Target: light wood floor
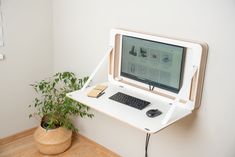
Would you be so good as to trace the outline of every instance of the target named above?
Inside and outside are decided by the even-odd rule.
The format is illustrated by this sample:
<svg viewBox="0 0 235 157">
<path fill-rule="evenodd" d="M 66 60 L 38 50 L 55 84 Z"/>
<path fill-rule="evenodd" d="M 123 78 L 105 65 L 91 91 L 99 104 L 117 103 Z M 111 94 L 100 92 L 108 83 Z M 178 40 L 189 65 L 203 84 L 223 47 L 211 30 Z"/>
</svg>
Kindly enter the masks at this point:
<svg viewBox="0 0 235 157">
<path fill-rule="evenodd" d="M 76 136 L 73 137 L 72 145 L 71 146 L 68 150 L 61 154 L 57 155 L 53 155 L 49 156 L 50 155 L 44 155 L 40 153 L 39 153 L 34 144 L 33 138 L 32 135 L 30 135 L 14 141 L 14 142 L 9 143 L 1 145 L 0 146 L 0 157 L 121 157 L 100 145 L 80 135 Z"/>
</svg>

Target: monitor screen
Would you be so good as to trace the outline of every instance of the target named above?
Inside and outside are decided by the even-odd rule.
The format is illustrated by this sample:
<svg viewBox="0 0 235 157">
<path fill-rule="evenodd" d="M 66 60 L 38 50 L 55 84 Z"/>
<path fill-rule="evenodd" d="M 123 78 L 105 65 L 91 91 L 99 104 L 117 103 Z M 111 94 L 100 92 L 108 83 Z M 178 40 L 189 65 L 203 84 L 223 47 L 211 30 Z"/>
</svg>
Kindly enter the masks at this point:
<svg viewBox="0 0 235 157">
<path fill-rule="evenodd" d="M 182 82 L 183 69 L 185 52 L 185 48 L 180 46 L 173 45 L 149 40 L 133 37 L 122 35 L 121 61 L 121 65 L 120 76 L 124 77 L 156 87 L 177 93 L 179 92 Z"/>
</svg>

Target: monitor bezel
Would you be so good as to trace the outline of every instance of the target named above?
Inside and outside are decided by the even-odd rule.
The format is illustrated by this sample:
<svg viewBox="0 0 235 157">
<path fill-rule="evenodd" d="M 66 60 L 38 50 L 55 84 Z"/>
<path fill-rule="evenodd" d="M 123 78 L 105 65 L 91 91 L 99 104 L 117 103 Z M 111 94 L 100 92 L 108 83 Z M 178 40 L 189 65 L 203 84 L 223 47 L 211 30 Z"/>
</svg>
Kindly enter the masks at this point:
<svg viewBox="0 0 235 157">
<path fill-rule="evenodd" d="M 175 93 L 177 94 L 180 90 L 182 86 L 184 75 L 184 69 L 186 52 L 187 48 L 186 47 L 173 44 L 168 43 L 166 42 L 162 42 L 145 38 L 137 37 L 135 36 L 125 35 L 124 34 L 120 36 L 120 42 L 119 40 L 120 45 L 119 54 L 119 60 L 118 75 L 119 79 L 136 84 L 143 87 L 148 88 L 151 86 L 159 90 L 163 90 L 169 92 Z M 178 88 L 176 88 L 159 83 L 151 84 L 147 83 L 144 81 L 140 79 L 132 77 L 123 76 L 122 73 L 121 68 L 122 70 L 122 59 L 123 41 L 123 36 L 124 36 L 137 39 L 153 42 L 162 44 L 167 45 L 183 48 L 182 57 L 180 69 L 180 79 Z"/>
</svg>

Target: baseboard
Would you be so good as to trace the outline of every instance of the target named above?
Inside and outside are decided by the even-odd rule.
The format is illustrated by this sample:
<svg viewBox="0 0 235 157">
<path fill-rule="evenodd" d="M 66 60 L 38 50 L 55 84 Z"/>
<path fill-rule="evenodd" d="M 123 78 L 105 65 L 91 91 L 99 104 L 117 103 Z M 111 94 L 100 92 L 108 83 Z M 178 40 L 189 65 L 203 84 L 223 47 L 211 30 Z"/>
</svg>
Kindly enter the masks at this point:
<svg viewBox="0 0 235 157">
<path fill-rule="evenodd" d="M 32 135 L 36 128 L 36 127 L 29 129 L 15 134 L 4 138 L 0 139 L 0 145 L 7 144 L 11 142 L 13 142 L 18 139 L 31 135 Z"/>
</svg>

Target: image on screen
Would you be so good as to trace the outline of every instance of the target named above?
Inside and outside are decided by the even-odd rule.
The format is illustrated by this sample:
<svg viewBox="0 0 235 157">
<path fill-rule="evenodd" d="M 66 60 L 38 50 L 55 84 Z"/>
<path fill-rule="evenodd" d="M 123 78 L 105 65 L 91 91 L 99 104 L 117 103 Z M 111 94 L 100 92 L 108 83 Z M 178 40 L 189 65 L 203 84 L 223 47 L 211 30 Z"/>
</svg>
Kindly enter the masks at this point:
<svg viewBox="0 0 235 157">
<path fill-rule="evenodd" d="M 182 82 L 183 69 L 185 52 L 185 48 L 180 46 L 173 45 L 159 42 L 133 37 L 122 35 L 121 62 L 121 71 L 120 75 L 124 77 L 138 81 L 146 84 L 173 92 L 178 93 L 180 89 Z"/>
</svg>

